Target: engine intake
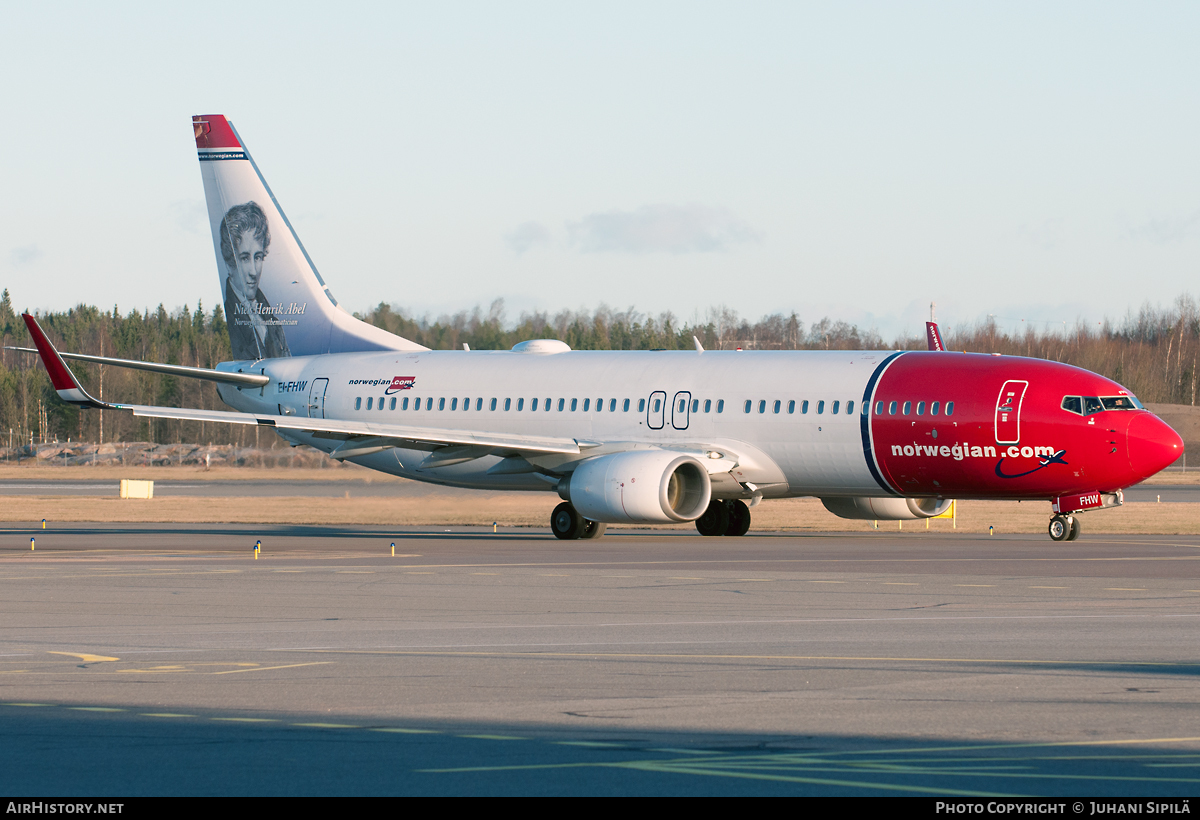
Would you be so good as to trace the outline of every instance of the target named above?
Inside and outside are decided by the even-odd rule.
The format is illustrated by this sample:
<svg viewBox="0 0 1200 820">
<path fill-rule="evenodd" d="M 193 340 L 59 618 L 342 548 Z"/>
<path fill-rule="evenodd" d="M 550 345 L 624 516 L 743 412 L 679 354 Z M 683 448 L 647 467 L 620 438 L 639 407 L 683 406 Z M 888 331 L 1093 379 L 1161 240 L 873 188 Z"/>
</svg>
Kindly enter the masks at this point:
<svg viewBox="0 0 1200 820">
<path fill-rule="evenodd" d="M 693 457 L 665 450 L 643 450 L 599 456 L 582 461 L 564 484 L 565 496 L 583 518 L 606 523 L 677 523 L 695 520 L 706 510 L 711 499 L 711 483 L 706 469 Z"/>
<path fill-rule="evenodd" d="M 945 513 L 952 503 L 952 499 L 919 498 L 837 497 L 820 499 L 826 509 L 839 517 L 848 519 L 885 520 L 909 520 L 931 518 Z"/>
</svg>

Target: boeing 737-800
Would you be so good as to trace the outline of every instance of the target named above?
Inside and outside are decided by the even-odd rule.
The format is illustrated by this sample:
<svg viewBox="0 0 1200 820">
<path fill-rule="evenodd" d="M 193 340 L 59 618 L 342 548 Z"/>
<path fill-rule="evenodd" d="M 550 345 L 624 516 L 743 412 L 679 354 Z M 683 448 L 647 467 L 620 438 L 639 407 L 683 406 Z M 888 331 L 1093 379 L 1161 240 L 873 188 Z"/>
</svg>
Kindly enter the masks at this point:
<svg viewBox="0 0 1200 820">
<path fill-rule="evenodd" d="M 31 315 L 24 318 L 60 398 L 79 406 L 127 409 L 136 415 L 267 426 L 285 439 L 382 472 L 455 487 L 557 492 L 563 500 L 551 515 L 551 530 L 562 539 L 598 537 L 608 523 L 694 523 L 703 535 L 743 535 L 750 526 L 750 509 L 763 499 L 815 496 L 838 517 L 865 519 L 920 519 L 942 514 L 954 498 L 1043 500 L 1051 503 L 1049 533 L 1056 541 L 1077 537 L 1079 512 L 1122 504 L 1122 489 L 1158 472 L 1183 455 L 1182 439 L 1117 382 L 1075 367 L 1037 359 L 943 351 L 936 325 L 929 325 L 930 351 L 704 351 L 697 340 L 694 351 L 574 351 L 558 340 L 529 340 L 508 351 L 433 351 L 362 322 L 340 307 L 307 254 L 236 130 L 224 116 L 192 118 L 234 360 L 212 370 L 57 352 Z M 91 361 L 212 380 L 233 412 L 101 403 L 85 391 L 63 360 Z"/>
</svg>

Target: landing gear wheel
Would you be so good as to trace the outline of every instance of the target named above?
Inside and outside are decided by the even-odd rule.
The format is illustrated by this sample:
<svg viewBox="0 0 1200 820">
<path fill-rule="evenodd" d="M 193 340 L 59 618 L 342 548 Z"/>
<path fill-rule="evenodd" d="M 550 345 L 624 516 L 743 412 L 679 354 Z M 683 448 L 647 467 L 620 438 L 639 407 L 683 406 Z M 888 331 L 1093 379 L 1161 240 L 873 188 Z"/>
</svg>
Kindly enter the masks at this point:
<svg viewBox="0 0 1200 820">
<path fill-rule="evenodd" d="M 587 523 L 586 519 L 582 518 L 569 502 L 563 502 L 554 509 L 551 516 L 551 529 L 556 537 L 563 540 L 574 540 L 580 538 L 584 533 Z"/>
<path fill-rule="evenodd" d="M 703 536 L 724 536 L 729 527 L 730 518 L 728 508 L 725 501 L 713 499 L 702 515 L 695 522 L 698 532 Z"/>
<path fill-rule="evenodd" d="M 581 538 L 586 539 L 596 539 L 602 537 L 606 529 L 606 524 L 604 523 L 585 519 L 585 526 Z"/>
<path fill-rule="evenodd" d="M 1069 520 L 1071 521 L 1070 530 L 1066 540 L 1069 541 L 1073 541 L 1077 539 L 1081 531 L 1081 527 L 1078 518 L 1073 517 Z"/>
<path fill-rule="evenodd" d="M 746 504 L 740 500 L 734 500 L 727 503 L 729 514 L 729 523 L 725 533 L 728 536 L 744 536 L 750 527 L 751 521 L 751 514 Z"/>
<path fill-rule="evenodd" d="M 1048 528 L 1049 534 L 1052 540 L 1058 542 L 1067 540 L 1071 532 L 1071 523 L 1065 516 L 1059 515 L 1055 515 L 1050 521 Z"/>
</svg>

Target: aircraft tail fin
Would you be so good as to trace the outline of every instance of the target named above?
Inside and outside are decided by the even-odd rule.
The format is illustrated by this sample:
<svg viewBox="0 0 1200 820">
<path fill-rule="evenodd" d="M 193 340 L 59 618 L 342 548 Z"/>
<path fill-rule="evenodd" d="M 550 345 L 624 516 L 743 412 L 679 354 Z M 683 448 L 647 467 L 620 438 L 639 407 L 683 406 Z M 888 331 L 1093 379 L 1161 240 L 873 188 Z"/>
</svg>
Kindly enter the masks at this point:
<svg viewBox="0 0 1200 820">
<path fill-rule="evenodd" d="M 232 124 L 222 115 L 199 115 L 192 118 L 233 354 L 236 360 L 378 350 L 425 350 L 422 346 L 356 319 L 337 304 Z"/>
</svg>

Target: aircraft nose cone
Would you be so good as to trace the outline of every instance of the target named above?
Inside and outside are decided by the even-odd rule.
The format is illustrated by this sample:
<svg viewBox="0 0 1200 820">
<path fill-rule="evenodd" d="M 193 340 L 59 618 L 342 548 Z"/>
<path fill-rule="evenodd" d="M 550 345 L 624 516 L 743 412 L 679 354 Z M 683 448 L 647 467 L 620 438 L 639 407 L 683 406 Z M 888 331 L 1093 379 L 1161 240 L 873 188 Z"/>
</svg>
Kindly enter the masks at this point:
<svg viewBox="0 0 1200 820">
<path fill-rule="evenodd" d="M 1140 480 L 1161 471 L 1181 457 L 1184 451 L 1183 441 L 1173 429 L 1156 416 L 1148 412 L 1139 414 L 1131 420 L 1128 430 L 1128 448 L 1130 467 Z"/>
</svg>

